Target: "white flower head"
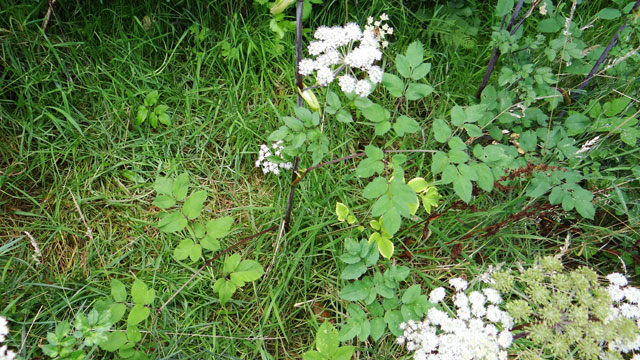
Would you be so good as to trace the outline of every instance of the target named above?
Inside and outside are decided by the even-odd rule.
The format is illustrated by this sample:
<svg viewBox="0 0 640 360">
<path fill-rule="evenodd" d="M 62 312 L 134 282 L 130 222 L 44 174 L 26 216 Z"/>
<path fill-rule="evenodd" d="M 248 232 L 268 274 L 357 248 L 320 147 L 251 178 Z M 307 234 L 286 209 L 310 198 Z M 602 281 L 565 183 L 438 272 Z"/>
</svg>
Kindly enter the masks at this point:
<svg viewBox="0 0 640 360">
<path fill-rule="evenodd" d="M 432 303 L 437 303 L 441 301 L 445 298 L 446 292 L 444 288 L 442 287 L 438 287 L 431 291 L 429 297 L 429 301 Z"/>
<path fill-rule="evenodd" d="M 17 354 L 14 352 L 8 349 L 9 348 L 5 345 L 4 345 L 0 347 L 0 360 L 12 360 L 16 358 Z"/>
<path fill-rule="evenodd" d="M 467 281 L 461 278 L 454 278 L 449 280 L 449 284 L 453 287 L 455 288 L 455 290 L 459 292 L 462 291 L 466 290 L 468 283 Z"/>
<path fill-rule="evenodd" d="M 371 90 L 371 84 L 366 80 L 360 80 L 356 83 L 355 88 L 355 93 L 359 96 L 363 97 L 367 97 L 370 94 Z"/>
<path fill-rule="evenodd" d="M 9 332 L 8 326 L 8 322 L 5 317 L 0 316 L 0 343 L 4 342 Z"/>
<path fill-rule="evenodd" d="M 271 144 L 271 149 L 265 144 L 260 145 L 258 160 L 254 163 L 255 167 L 262 168 L 263 174 L 273 173 L 277 175 L 281 173 L 280 168 L 286 169 L 288 170 L 292 168 L 292 164 L 289 162 L 285 162 L 275 163 L 268 159 L 272 156 L 280 157 L 281 153 L 284 148 L 282 141 L 278 141 Z"/>
<path fill-rule="evenodd" d="M 317 81 L 319 85 L 323 86 L 327 85 L 332 82 L 334 78 L 334 74 L 328 66 L 324 66 L 319 69 L 318 69 L 316 77 Z"/>
<path fill-rule="evenodd" d="M 625 286 L 629 283 L 628 282 L 627 278 L 623 275 L 619 273 L 612 273 L 606 276 L 606 277 L 612 285 L 623 287 L 621 286 Z"/>
<path fill-rule="evenodd" d="M 355 91 L 356 82 L 357 80 L 352 76 L 348 75 L 344 75 L 339 78 L 338 82 L 341 89 L 344 93 L 350 93 L 354 91 Z"/>
</svg>

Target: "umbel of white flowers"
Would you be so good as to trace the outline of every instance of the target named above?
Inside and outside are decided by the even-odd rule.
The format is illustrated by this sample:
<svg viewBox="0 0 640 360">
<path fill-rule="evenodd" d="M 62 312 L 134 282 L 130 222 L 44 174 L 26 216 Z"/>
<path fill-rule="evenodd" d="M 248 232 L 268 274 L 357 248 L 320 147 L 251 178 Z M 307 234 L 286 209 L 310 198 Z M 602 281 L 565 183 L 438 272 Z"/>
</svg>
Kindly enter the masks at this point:
<svg viewBox="0 0 640 360">
<path fill-rule="evenodd" d="M 292 164 L 289 162 L 283 162 L 277 163 L 273 162 L 268 158 L 273 157 L 281 158 L 281 152 L 284 147 L 282 144 L 282 140 L 271 144 L 271 148 L 264 144 L 263 143 L 260 147 L 258 160 L 254 163 L 256 167 L 261 167 L 264 174 L 271 172 L 277 175 L 279 174 L 281 168 L 288 170 L 292 168 Z"/>
<path fill-rule="evenodd" d="M 469 360 L 473 359 L 502 360 L 507 360 L 507 349 L 514 339 L 510 331 L 513 321 L 510 315 L 498 307 L 503 302 L 500 294 L 496 289 L 486 288 L 482 292 L 472 291 L 468 295 L 465 293 L 468 283 L 460 278 L 454 278 L 448 282 L 456 291 L 453 297 L 453 302 L 456 307 L 456 316 L 451 317 L 445 312 L 434 307 L 429 310 L 425 319 L 421 322 L 411 321 L 401 324 L 401 328 L 405 333 L 396 340 L 400 345 L 405 344 L 408 351 L 413 352 L 414 360 Z M 446 292 L 444 288 L 437 288 L 430 292 L 429 300 L 433 303 L 440 303 L 446 298 Z"/>
<path fill-rule="evenodd" d="M 4 342 L 9 331 L 8 326 L 8 322 L 5 317 L 0 316 L 0 345 Z M 8 349 L 7 345 L 0 346 L 0 359 L 1 360 L 12 360 L 16 358 L 16 353 Z"/>
<path fill-rule="evenodd" d="M 372 86 L 382 81 L 383 70 L 374 63 L 382 58 L 382 53 L 381 49 L 389 45 L 384 36 L 393 34 L 393 28 L 382 22 L 388 21 L 388 16 L 383 13 L 376 22 L 371 16 L 363 30 L 357 23 L 349 23 L 344 26 L 322 27 L 318 28 L 314 34 L 314 40 L 308 46 L 309 54 L 316 58 L 307 58 L 300 61 L 299 70 L 300 74 L 307 75 L 315 74 L 317 85 L 326 86 L 333 82 L 337 76 L 339 86 L 344 93 L 355 93 L 360 96 L 365 97 L 370 94 Z"/>
</svg>

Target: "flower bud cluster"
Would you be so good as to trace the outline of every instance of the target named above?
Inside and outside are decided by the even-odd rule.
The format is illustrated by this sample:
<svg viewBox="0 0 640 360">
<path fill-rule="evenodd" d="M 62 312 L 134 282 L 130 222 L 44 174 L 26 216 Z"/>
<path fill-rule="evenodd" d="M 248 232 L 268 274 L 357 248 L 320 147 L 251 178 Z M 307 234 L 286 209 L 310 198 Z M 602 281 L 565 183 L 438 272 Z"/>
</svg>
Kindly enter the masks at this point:
<svg viewBox="0 0 640 360">
<path fill-rule="evenodd" d="M 401 324 L 401 328 L 405 333 L 396 340 L 400 345 L 405 344 L 408 351 L 412 352 L 415 360 L 471 360 L 475 359 L 498 360 L 507 359 L 507 348 L 512 344 L 513 338 L 511 331 L 513 320 L 508 313 L 499 308 L 503 298 L 497 290 L 490 288 L 464 293 L 468 285 L 466 280 L 459 278 L 453 278 L 448 283 L 456 290 L 451 299 L 456 309 L 456 315 L 452 317 L 447 313 L 434 307 L 429 310 L 425 319 L 421 322 L 411 321 Z M 440 287 L 432 290 L 429 296 L 429 301 L 437 304 L 443 302 L 446 297 L 446 290 Z"/>
<path fill-rule="evenodd" d="M 380 48 L 388 45 L 385 36 L 393 33 L 393 28 L 381 22 L 388 20 L 387 14 L 382 14 L 380 20 L 374 21 L 371 17 L 363 30 L 356 23 L 349 23 L 344 26 L 337 26 L 331 27 L 323 26 L 317 29 L 313 36 L 315 40 L 310 43 L 308 49 L 310 55 L 316 57 L 301 60 L 298 65 L 299 74 L 308 75 L 315 73 L 316 83 L 321 86 L 326 86 L 333 82 L 342 70 L 346 70 L 344 75 L 338 76 L 338 83 L 343 92 L 348 93 L 355 92 L 358 96 L 367 97 L 371 91 L 372 86 L 382 81 L 383 70 L 374 63 L 383 57 Z M 366 73 L 368 78 L 358 77 L 359 73 Z"/>
<path fill-rule="evenodd" d="M 264 174 L 271 172 L 277 175 L 280 173 L 280 169 L 284 169 L 289 170 L 292 168 L 292 164 L 289 162 L 282 162 L 278 163 L 270 161 L 268 157 L 280 157 L 283 149 L 282 141 L 277 141 L 272 144 L 270 149 L 267 145 L 263 144 L 260 147 L 258 160 L 254 163 L 256 167 L 261 167 Z"/>
</svg>

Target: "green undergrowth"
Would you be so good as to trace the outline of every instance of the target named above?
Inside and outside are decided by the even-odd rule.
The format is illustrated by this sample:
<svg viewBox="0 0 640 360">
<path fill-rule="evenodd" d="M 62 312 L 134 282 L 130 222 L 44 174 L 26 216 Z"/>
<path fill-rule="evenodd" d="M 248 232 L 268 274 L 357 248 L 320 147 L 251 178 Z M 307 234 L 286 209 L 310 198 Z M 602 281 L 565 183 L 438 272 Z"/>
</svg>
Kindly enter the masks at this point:
<svg viewBox="0 0 640 360">
<path fill-rule="evenodd" d="M 188 173 L 195 187 L 210 193 L 202 214 L 209 219 L 232 216 L 236 224 L 221 242 L 222 249 L 245 237 L 280 224 L 289 192 L 290 173 L 266 177 L 254 165 L 258 147 L 293 108 L 295 47 L 291 32 L 281 39 L 269 29 L 270 14 L 262 7 L 243 1 L 71 2 L 56 6 L 43 31 L 47 2 L 27 3 L 16 1 L 0 10 L 0 314 L 11 318 L 12 344 L 24 358 L 44 358 L 39 347 L 58 322 L 90 310 L 96 301 L 110 293 L 110 281 L 117 278 L 129 287 L 138 278 L 157 291 L 143 340 L 157 359 L 194 358 L 245 359 L 299 358 L 312 345 L 315 331 L 324 320 L 336 321 L 347 313 L 337 295 L 346 281 L 340 279 L 340 260 L 346 238 L 360 236 L 355 227 L 347 230 L 335 219 L 335 202 L 346 202 L 354 212 L 366 212 L 360 189 L 368 184 L 353 173 L 357 163 L 346 161 L 309 172 L 297 186 L 291 228 L 280 241 L 277 229 L 256 237 L 236 249 L 244 258 L 258 261 L 268 272 L 262 279 L 244 286 L 224 308 L 212 288 L 221 267 L 206 268 L 157 315 L 154 311 L 191 278 L 201 264 L 175 260 L 171 254 L 181 239 L 159 232 L 155 225 L 161 210 L 152 206 L 156 176 Z M 640 153 L 614 136 L 607 136 L 596 157 L 587 159 L 579 166 L 606 169 L 601 178 L 627 176 L 619 182 L 625 195 L 613 188 L 597 199 L 600 205 L 592 221 L 556 208 L 537 208 L 523 198 L 524 185 L 504 191 L 477 192 L 471 205 L 457 201 L 452 190 L 438 188 L 443 198 L 427 228 L 423 226 L 426 216 L 395 235 L 396 253 L 390 263 L 412 266 L 411 279 L 429 289 L 458 274 L 473 279 L 493 264 L 526 263 L 539 256 L 564 252 L 569 268 L 586 263 L 605 273 L 626 267 L 633 276 L 640 272 L 638 198 L 640 168 L 630 172 Z M 396 31 L 387 54 L 402 52 L 413 39 L 425 43 L 425 60 L 433 63 L 429 81 L 435 88 L 433 95 L 408 107 L 424 130 L 399 142 L 377 145 L 384 148 L 431 149 L 438 147 L 430 128 L 435 116 L 443 117 L 455 105 L 471 105 L 490 56 L 491 16 L 494 5 L 467 1 L 402 3 L 375 1 L 366 4 L 338 1 L 327 1 L 304 22 L 310 30 L 324 24 L 365 23 L 367 17 L 387 12 Z M 586 94 L 569 108 L 582 109 L 593 99 L 604 102 L 616 97 L 638 98 L 640 68 L 636 59 L 615 76 L 595 78 Z M 331 142 L 326 160 L 359 152 L 371 141 L 356 124 L 340 124 L 325 127 Z M 403 352 L 389 333 L 379 341 L 356 344 L 362 358 L 398 358 Z M 154 90 L 170 119 L 170 125 L 136 121 L 139 108 Z M 432 182 L 431 153 L 413 155 L 405 170 L 409 177 L 422 176 Z M 615 32 L 617 25 L 590 31 L 584 41 L 602 46 Z M 596 0 L 579 15 L 587 19 L 605 6 Z M 472 7 L 474 13 L 456 16 L 457 3 Z M 391 107 L 394 100 L 381 91 L 373 94 Z M 585 75 L 563 77 L 563 83 L 578 84 Z M 34 261 L 31 235 L 43 253 Z"/>
</svg>

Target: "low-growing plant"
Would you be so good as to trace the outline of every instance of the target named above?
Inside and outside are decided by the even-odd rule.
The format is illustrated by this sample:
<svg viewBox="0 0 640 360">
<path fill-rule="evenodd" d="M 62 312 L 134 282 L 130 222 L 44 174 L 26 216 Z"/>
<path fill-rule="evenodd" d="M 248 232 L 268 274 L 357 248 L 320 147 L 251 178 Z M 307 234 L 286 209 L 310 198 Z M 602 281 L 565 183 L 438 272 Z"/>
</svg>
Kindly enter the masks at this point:
<svg viewBox="0 0 640 360">
<path fill-rule="evenodd" d="M 147 119 L 154 129 L 158 127 L 158 123 L 168 126 L 171 125 L 171 119 L 167 111 L 170 106 L 159 102 L 159 92 L 155 89 L 147 94 L 144 100 L 144 104 L 139 106 L 136 115 L 136 120 L 138 124 L 143 124 Z"/>
</svg>

